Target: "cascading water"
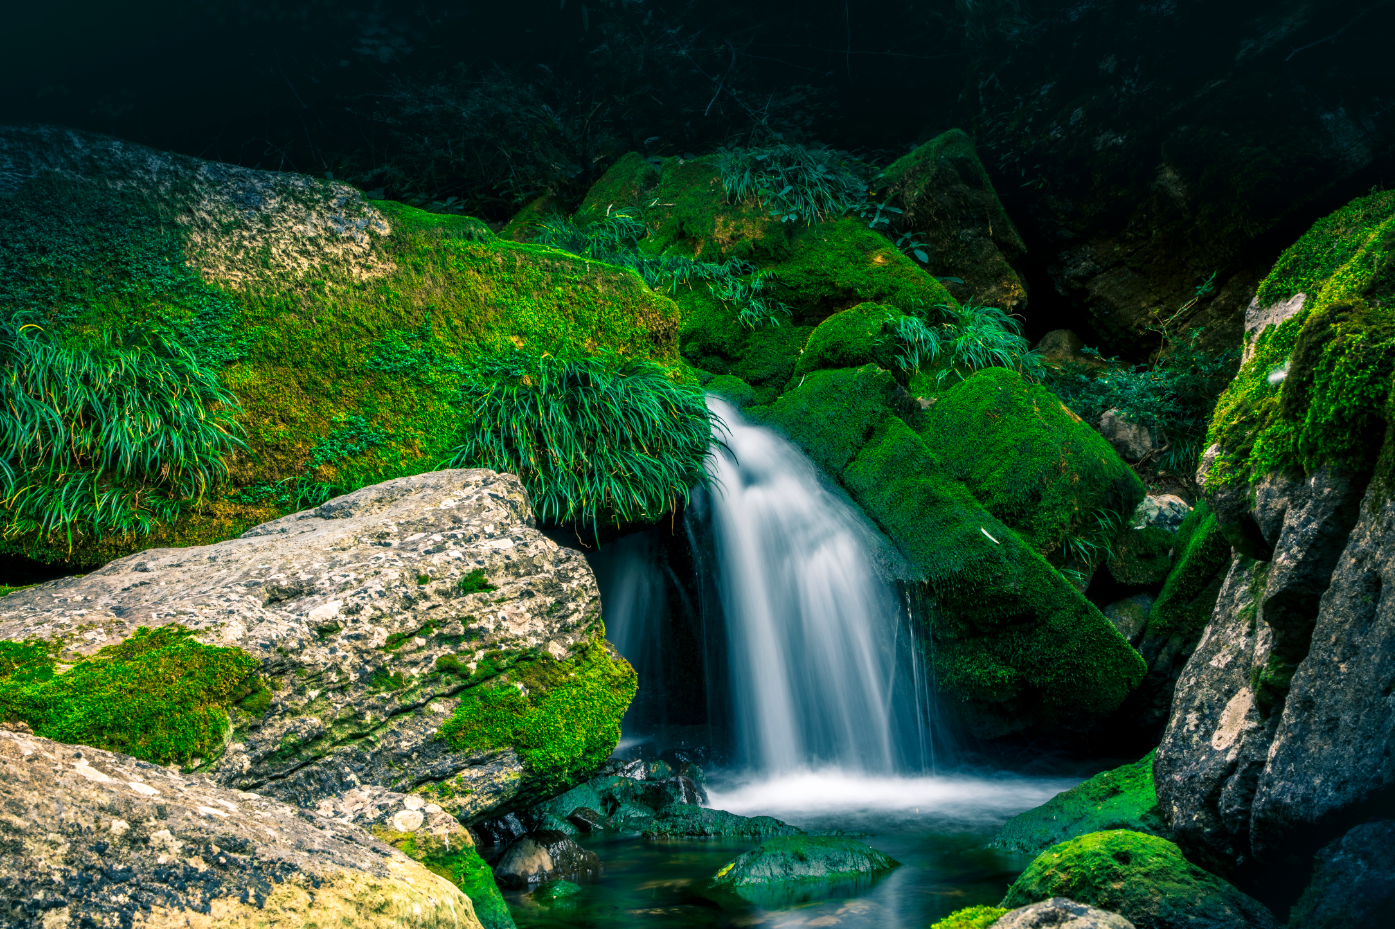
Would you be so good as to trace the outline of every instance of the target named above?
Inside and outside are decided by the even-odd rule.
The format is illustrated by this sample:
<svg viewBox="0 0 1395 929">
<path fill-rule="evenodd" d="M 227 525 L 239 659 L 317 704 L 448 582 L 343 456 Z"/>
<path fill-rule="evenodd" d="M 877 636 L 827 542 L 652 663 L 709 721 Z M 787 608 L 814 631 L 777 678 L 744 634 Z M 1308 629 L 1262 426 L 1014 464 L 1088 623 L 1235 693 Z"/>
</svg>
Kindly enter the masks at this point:
<svg viewBox="0 0 1395 929">
<path fill-rule="evenodd" d="M 726 423 L 725 448 L 709 459 L 710 488 L 708 507 L 716 576 L 727 640 L 736 759 L 751 771 L 772 774 L 804 768 L 836 766 L 844 771 L 871 774 L 919 773 L 929 767 L 928 694 L 904 603 L 875 561 L 879 538 L 854 507 L 824 485 L 816 468 L 797 448 L 771 430 L 747 423 L 731 405 L 709 396 L 709 408 Z"/>
</svg>

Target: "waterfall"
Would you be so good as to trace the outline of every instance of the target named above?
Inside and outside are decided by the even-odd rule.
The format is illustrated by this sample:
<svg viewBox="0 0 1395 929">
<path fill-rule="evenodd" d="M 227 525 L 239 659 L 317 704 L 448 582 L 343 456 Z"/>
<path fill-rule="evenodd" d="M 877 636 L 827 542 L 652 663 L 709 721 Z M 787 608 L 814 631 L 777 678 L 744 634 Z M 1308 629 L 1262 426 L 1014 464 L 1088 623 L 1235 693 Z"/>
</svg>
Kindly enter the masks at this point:
<svg viewBox="0 0 1395 929">
<path fill-rule="evenodd" d="M 737 761 L 755 772 L 776 773 L 828 766 L 870 774 L 920 773 L 929 765 L 928 690 L 905 600 L 876 564 L 879 537 L 856 508 L 825 484 L 817 468 L 796 447 L 770 430 L 746 422 L 731 405 L 709 396 L 709 408 L 727 424 L 726 447 L 709 458 L 710 489 L 706 508 L 714 552 L 714 567 L 726 634 L 730 708 Z"/>
</svg>

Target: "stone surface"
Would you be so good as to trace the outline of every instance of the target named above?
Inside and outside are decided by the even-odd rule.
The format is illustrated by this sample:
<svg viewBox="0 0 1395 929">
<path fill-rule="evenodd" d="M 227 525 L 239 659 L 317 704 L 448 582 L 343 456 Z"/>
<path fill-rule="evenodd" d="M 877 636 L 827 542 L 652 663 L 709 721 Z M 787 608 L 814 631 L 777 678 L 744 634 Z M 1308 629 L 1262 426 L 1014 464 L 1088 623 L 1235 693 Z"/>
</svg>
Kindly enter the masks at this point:
<svg viewBox="0 0 1395 929">
<path fill-rule="evenodd" d="M 993 929 L 1134 929 L 1134 925 L 1122 916 L 1061 897 L 1055 897 L 1009 911 L 992 924 Z"/>
<path fill-rule="evenodd" d="M 0 730 L 0 900 L 0 927 L 124 926 L 250 929 L 270 925 L 340 924 L 361 927 L 480 927 L 470 900 L 452 884 L 356 827 L 250 793 L 224 788 L 205 776 L 180 774 L 121 755 Z"/>
<path fill-rule="evenodd" d="M 642 830 L 646 838 L 662 837 L 669 838 L 734 838 L 763 839 L 768 837 L 798 835 L 804 833 L 801 829 L 769 816 L 746 817 L 724 811 L 676 803 L 659 810 L 656 816 Z"/>
<path fill-rule="evenodd" d="M 507 847 L 493 864 L 494 876 L 501 886 L 524 888 L 555 880 L 565 880 L 582 883 L 594 883 L 601 875 L 601 865 L 597 853 L 582 848 L 562 832 L 543 830 L 516 839 Z"/>
<path fill-rule="evenodd" d="M 1315 857 L 1312 880 L 1290 913 L 1288 929 L 1385 929 L 1395 911 L 1395 820 L 1384 819 L 1362 824 L 1321 850 Z"/>
<path fill-rule="evenodd" d="M 831 892 L 848 892 L 869 887 L 874 880 L 900 863 L 854 838 L 800 835 L 771 838 L 723 866 L 709 883 L 711 889 L 720 892 L 730 892 L 758 905 L 771 906 L 791 905 Z"/>
<path fill-rule="evenodd" d="M 597 582 L 581 553 L 559 547 L 536 530 L 527 496 L 516 477 L 480 470 L 449 470 L 396 479 L 256 527 L 237 539 L 201 547 L 150 550 L 115 561 L 90 575 L 38 585 L 0 600 L 0 639 L 62 640 L 65 658 L 86 655 L 128 636 L 138 627 L 182 623 L 206 644 L 242 648 L 257 659 L 273 693 L 269 711 L 239 731 L 209 773 L 225 786 L 261 790 L 308 808 L 358 786 L 374 785 L 401 792 L 449 781 L 452 791 L 438 803 L 468 823 L 510 803 L 536 802 L 523 763 L 511 748 L 475 754 L 458 753 L 436 734 L 457 705 L 467 677 L 433 672 L 438 658 L 456 654 L 467 675 L 486 652 L 539 653 L 565 659 L 600 630 Z M 457 582 L 480 569 L 496 590 L 463 594 Z"/>
<path fill-rule="evenodd" d="M 1193 507 L 1180 497 L 1173 494 L 1148 495 L 1136 508 L 1131 525 L 1135 527 L 1154 527 L 1176 532 Z"/>
<path fill-rule="evenodd" d="M 1155 598 L 1152 594 L 1140 593 L 1109 604 L 1102 608 L 1102 613 L 1115 627 L 1123 637 L 1136 647 L 1147 625 L 1149 610 Z"/>
<path fill-rule="evenodd" d="M 1150 431 L 1143 423 L 1130 422 L 1117 410 L 1107 410 L 1101 417 L 1098 426 L 1099 431 L 1114 448 L 1121 458 L 1130 462 L 1138 462 L 1149 456 L 1156 448 Z"/>
</svg>

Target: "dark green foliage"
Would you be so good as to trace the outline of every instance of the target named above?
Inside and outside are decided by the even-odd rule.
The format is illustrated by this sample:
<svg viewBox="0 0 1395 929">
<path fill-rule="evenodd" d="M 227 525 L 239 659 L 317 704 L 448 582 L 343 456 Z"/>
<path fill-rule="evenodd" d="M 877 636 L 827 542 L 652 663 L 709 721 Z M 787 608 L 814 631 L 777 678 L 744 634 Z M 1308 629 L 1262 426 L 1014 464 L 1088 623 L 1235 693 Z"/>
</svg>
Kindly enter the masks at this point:
<svg viewBox="0 0 1395 929">
<path fill-rule="evenodd" d="M 994 516 L 1013 528 L 1036 551 L 1065 563 L 1097 564 L 1116 535 L 1120 524 L 1146 493 L 1140 480 L 1098 433 L 1072 415 L 1049 390 L 1029 384 L 1015 372 L 1003 367 L 985 368 L 940 395 L 924 415 L 919 431 L 930 451 L 954 479 L 961 481 Z"/>
<path fill-rule="evenodd" d="M 482 592 L 490 592 L 498 589 L 487 581 L 483 569 L 476 569 L 462 576 L 457 583 L 457 589 L 462 594 L 470 594 Z"/>
<path fill-rule="evenodd" d="M 243 489 L 235 497 L 240 502 L 256 504 L 268 501 L 293 510 L 317 506 L 334 497 L 359 489 L 355 482 L 325 481 L 316 478 L 320 470 L 389 444 L 394 437 L 380 428 L 373 426 L 360 414 L 336 418 L 341 425 L 318 442 L 313 448 L 304 474 L 274 482 L 258 482 Z"/>
<path fill-rule="evenodd" d="M 1202 499 L 1179 527 L 1174 543 L 1174 564 L 1149 615 L 1149 633 L 1199 634 L 1211 617 L 1232 551 L 1214 515 Z"/>
<path fill-rule="evenodd" d="M 106 647 L 61 674 L 26 673 L 26 669 L 53 667 L 51 654 L 37 654 L 26 664 L 12 664 L 9 675 L 0 680 L 0 718 L 25 721 L 38 735 L 64 743 L 91 745 L 161 764 L 188 764 L 195 759 L 212 760 L 221 750 L 229 722 L 228 711 L 235 704 L 256 716 L 267 710 L 271 697 L 255 673 L 260 663 L 241 650 L 204 645 L 192 639 L 193 632 L 178 624 L 149 629 L 142 626 L 125 641 Z"/>
<path fill-rule="evenodd" d="M 1152 771 L 1153 752 L 1151 752 L 1140 761 L 1095 775 L 1083 783 L 1054 797 L 1043 805 L 1015 816 L 1006 823 L 991 843 L 994 847 L 1035 855 L 1060 842 L 1090 833 L 1118 829 L 1126 829 L 1166 838 L 1170 833 L 1158 807 Z"/>
<path fill-rule="evenodd" d="M 806 223 L 835 219 L 866 204 L 870 177 L 874 169 L 857 161 L 850 154 L 829 149 L 790 144 L 781 144 L 765 148 L 729 151 L 719 154 L 715 162 L 726 194 L 734 203 L 754 198 L 767 210 L 785 222 L 802 221 Z"/>
<path fill-rule="evenodd" d="M 1240 929 L 1263 929 L 1275 926 L 1272 916 L 1265 907 L 1221 879 L 1186 861 L 1178 847 L 1165 839 L 1128 830 L 1114 830 L 1087 834 L 1049 848 L 1034 860 L 1012 885 L 1000 906 L 1013 908 L 1058 896 L 1120 914 L 1140 929 L 1178 929 L 1199 925 Z"/>
<path fill-rule="evenodd" d="M 0 320 L 0 488 L 3 492 L 5 535 L 65 536 L 70 546 L 74 536 L 148 532 L 153 522 L 177 517 L 184 499 L 200 499 L 228 473 L 223 457 L 238 445 L 235 400 L 221 385 L 217 374 L 186 349 L 162 336 L 111 331 L 65 336 L 13 317 Z"/>
<path fill-rule="evenodd" d="M 701 389 L 675 379 L 666 368 L 654 362 L 622 359 L 612 354 L 595 357 L 558 357 L 517 352 L 484 358 L 465 377 L 458 400 L 468 419 L 464 442 L 454 450 L 451 465 L 457 467 L 483 467 L 520 476 L 540 517 L 559 522 L 584 522 L 596 529 L 601 521 L 625 522 L 656 518 L 686 500 L 690 488 L 704 480 L 703 463 L 710 447 L 712 424 Z"/>
<path fill-rule="evenodd" d="M 1217 397 L 1236 370 L 1237 354 L 1232 351 L 1208 352 L 1200 349 L 1200 330 L 1193 331 L 1185 341 L 1179 342 L 1155 364 L 1126 366 L 1114 363 L 1100 372 L 1073 366 L 1051 370 L 1044 381 L 1075 413 L 1090 423 L 1097 423 L 1104 412 L 1118 409 L 1126 420 L 1147 426 L 1156 440 L 1167 444 L 1157 458 L 1165 469 L 1187 475 L 1194 471 Z"/>
<path fill-rule="evenodd" d="M 531 775 L 549 786 L 565 785 L 597 768 L 614 749 L 620 738 L 619 721 L 636 690 L 636 677 L 629 665 L 597 640 L 574 659 L 558 662 L 545 655 L 510 668 L 507 679 L 466 690 L 454 715 L 440 728 L 440 737 L 462 752 L 485 752 L 511 746 L 519 752 Z"/>
<path fill-rule="evenodd" d="M 966 303 L 961 306 L 944 304 L 933 307 L 941 321 L 932 321 L 917 307 L 910 312 L 907 320 L 899 325 L 896 333 L 905 347 L 902 366 L 913 373 L 933 363 L 934 384 L 939 389 L 950 379 L 962 379 L 977 371 L 991 367 L 1010 368 L 1027 378 L 1038 379 L 1043 373 L 1042 362 L 1023 335 L 1020 321 L 1000 308 Z M 919 324 L 909 322 L 913 317 Z"/>
</svg>

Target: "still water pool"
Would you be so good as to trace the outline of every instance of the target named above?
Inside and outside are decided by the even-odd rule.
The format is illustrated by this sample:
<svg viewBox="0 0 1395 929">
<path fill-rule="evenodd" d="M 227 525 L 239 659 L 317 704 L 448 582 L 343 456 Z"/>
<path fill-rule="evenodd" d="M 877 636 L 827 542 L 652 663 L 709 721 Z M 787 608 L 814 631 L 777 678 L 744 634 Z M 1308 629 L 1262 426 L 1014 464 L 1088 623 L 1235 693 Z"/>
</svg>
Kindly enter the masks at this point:
<svg viewBox="0 0 1395 929">
<path fill-rule="evenodd" d="M 691 927 L 837 927 L 841 929 L 919 929 L 960 907 L 997 902 L 1030 858 L 983 848 L 1003 821 L 1078 783 L 1078 778 L 1032 778 L 1013 775 L 962 777 L 872 778 L 822 770 L 757 780 L 714 777 L 709 785 L 712 807 L 744 815 L 772 815 L 811 831 L 837 829 L 866 834 L 862 840 L 902 863 L 875 882 L 831 888 L 827 893 L 758 906 L 730 900 L 716 902 L 701 895 L 699 887 L 725 863 L 757 844 L 749 841 L 689 840 L 651 841 L 616 835 L 577 838 L 599 855 L 605 871 L 597 884 L 585 887 L 572 905 L 543 907 L 524 894 L 507 895 L 520 929 L 567 927 L 635 927 L 639 929 L 687 929 Z"/>
</svg>

